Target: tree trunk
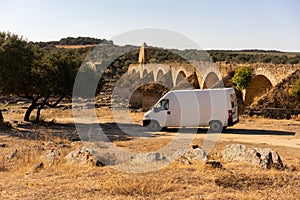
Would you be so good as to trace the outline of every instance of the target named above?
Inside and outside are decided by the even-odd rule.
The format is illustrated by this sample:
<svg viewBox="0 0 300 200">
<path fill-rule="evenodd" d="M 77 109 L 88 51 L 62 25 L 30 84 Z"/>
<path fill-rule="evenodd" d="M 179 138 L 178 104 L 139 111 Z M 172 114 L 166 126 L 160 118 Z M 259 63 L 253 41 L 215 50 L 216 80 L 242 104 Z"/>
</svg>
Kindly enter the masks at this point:
<svg viewBox="0 0 300 200">
<path fill-rule="evenodd" d="M 4 120 L 1 109 L 0 110 L 0 123 L 1 125 L 4 121 Z"/>
<path fill-rule="evenodd" d="M 36 102 L 34 100 L 31 105 L 30 105 L 26 111 L 24 118 L 24 121 L 30 121 L 30 116 L 32 112 L 37 106 Z"/>
<path fill-rule="evenodd" d="M 45 105 L 46 105 L 49 98 L 49 96 L 47 97 L 45 97 L 43 101 L 37 105 L 37 115 L 36 116 L 35 123 L 39 123 L 40 119 L 40 114 L 42 109 L 44 109 Z"/>
<path fill-rule="evenodd" d="M 40 119 L 40 114 L 42 109 L 44 108 L 44 104 L 43 104 L 39 106 L 38 105 L 36 119 L 35 118 L 35 123 L 39 123 Z"/>
</svg>

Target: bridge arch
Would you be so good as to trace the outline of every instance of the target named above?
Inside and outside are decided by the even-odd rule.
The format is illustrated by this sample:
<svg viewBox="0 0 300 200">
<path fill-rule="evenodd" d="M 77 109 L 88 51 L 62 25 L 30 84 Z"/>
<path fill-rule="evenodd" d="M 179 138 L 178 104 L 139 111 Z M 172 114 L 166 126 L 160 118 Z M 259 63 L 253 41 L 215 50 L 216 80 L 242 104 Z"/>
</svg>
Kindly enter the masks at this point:
<svg viewBox="0 0 300 200">
<path fill-rule="evenodd" d="M 259 67 L 260 68 L 255 68 L 253 73 L 254 75 L 254 77 L 260 75 L 264 76 L 265 77 L 269 80 L 273 87 L 274 86 L 278 83 L 277 82 L 274 76 L 273 77 L 273 73 L 265 68 Z"/>
<path fill-rule="evenodd" d="M 273 86 L 271 80 L 267 77 L 264 75 L 255 75 L 251 81 L 251 82 L 247 89 L 245 94 L 244 101 L 245 106 L 250 106 L 255 100 L 255 98 L 257 98 L 263 95 L 269 91 Z"/>
<path fill-rule="evenodd" d="M 138 72 L 137 71 L 134 67 L 131 71 L 131 75 L 134 75 Z"/>
<path fill-rule="evenodd" d="M 218 75 L 214 72 L 209 72 L 205 77 L 202 88 L 204 89 L 211 88 L 220 81 L 220 79 Z"/>
<path fill-rule="evenodd" d="M 159 69 L 156 74 L 155 79 L 157 81 L 159 81 L 162 77 L 164 75 L 164 71 L 163 73 L 162 69 Z"/>
<path fill-rule="evenodd" d="M 212 87 L 222 80 L 222 76 L 219 70 L 218 71 L 218 66 L 214 63 L 205 63 L 203 67 L 202 66 L 203 74 L 203 78 L 201 83 L 202 89 L 210 88 Z"/>
<path fill-rule="evenodd" d="M 187 79 L 187 80 L 191 85 L 194 89 L 200 89 L 200 83 L 199 79 L 202 80 L 202 77 L 198 75 L 198 74 L 195 70 L 195 72 L 188 76 Z"/>
<path fill-rule="evenodd" d="M 181 82 L 186 78 L 186 73 L 182 70 L 180 70 L 177 74 L 175 84 L 175 86 L 178 86 L 180 83 Z"/>
<path fill-rule="evenodd" d="M 145 78 L 147 75 L 149 73 L 147 69 L 143 69 L 142 76 L 142 78 Z"/>
</svg>

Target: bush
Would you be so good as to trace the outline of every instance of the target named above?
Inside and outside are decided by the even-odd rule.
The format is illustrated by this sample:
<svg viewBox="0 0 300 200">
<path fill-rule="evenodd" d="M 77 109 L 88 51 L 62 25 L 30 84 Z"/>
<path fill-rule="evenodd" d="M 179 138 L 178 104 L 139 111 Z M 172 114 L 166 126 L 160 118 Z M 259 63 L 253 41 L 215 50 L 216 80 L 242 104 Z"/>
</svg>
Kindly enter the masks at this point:
<svg viewBox="0 0 300 200">
<path fill-rule="evenodd" d="M 300 98 L 300 78 L 297 78 L 299 79 L 295 81 L 292 88 L 290 93 L 291 95 L 291 96 L 295 97 Z"/>
<path fill-rule="evenodd" d="M 232 80 L 237 85 L 237 89 L 241 90 L 245 89 L 250 85 L 252 78 L 253 69 L 249 66 L 244 66 L 246 67 L 240 67 L 240 68 L 236 70 L 235 74 Z"/>
</svg>

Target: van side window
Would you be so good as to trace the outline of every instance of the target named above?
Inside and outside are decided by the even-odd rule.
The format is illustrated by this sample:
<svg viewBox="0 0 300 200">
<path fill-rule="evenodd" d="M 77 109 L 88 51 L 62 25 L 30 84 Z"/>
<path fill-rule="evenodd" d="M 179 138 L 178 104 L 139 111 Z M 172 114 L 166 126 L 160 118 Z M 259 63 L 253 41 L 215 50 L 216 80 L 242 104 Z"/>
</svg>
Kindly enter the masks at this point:
<svg viewBox="0 0 300 200">
<path fill-rule="evenodd" d="M 169 110 L 169 101 L 167 98 L 163 104 L 163 110 Z"/>
<path fill-rule="evenodd" d="M 162 100 L 157 104 L 155 108 L 156 112 L 158 112 L 162 110 L 169 110 L 169 100 L 168 99 L 164 99 Z"/>
</svg>

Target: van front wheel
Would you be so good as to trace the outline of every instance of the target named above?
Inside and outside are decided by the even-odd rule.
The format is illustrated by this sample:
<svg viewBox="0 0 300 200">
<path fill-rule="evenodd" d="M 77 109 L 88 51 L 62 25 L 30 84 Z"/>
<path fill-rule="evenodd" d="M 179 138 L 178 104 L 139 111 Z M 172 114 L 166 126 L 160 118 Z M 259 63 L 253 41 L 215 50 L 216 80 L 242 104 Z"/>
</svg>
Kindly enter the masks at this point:
<svg viewBox="0 0 300 200">
<path fill-rule="evenodd" d="M 158 122 L 156 121 L 151 121 L 149 125 L 148 126 L 149 130 L 153 132 L 156 132 L 161 130 L 161 128 Z"/>
<path fill-rule="evenodd" d="M 215 121 L 211 121 L 210 124 L 210 130 L 215 133 L 221 133 L 223 129 L 223 126 L 221 122 L 216 120 Z"/>
</svg>

